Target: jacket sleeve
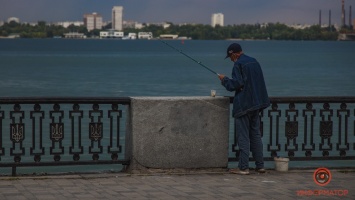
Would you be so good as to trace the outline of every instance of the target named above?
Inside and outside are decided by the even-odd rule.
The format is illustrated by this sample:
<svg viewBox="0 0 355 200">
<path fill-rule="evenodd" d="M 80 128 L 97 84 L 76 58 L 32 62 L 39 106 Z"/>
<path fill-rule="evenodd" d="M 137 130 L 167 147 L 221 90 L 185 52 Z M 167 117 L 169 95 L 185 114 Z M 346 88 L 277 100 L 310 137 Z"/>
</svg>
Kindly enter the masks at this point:
<svg viewBox="0 0 355 200">
<path fill-rule="evenodd" d="M 232 79 L 229 78 L 225 76 L 222 80 L 221 83 L 228 91 L 240 91 L 240 90 L 243 86 L 244 85 L 243 81 L 242 72 L 240 71 L 241 67 L 236 63 L 233 68 L 232 73 Z"/>
</svg>

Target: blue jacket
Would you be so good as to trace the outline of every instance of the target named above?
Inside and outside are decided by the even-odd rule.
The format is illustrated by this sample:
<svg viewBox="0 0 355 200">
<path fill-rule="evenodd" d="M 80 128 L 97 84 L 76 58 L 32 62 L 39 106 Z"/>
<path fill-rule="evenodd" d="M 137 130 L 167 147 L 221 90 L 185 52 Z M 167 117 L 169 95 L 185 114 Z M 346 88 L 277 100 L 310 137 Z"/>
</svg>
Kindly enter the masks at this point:
<svg viewBox="0 0 355 200">
<path fill-rule="evenodd" d="M 244 54 L 242 54 L 234 64 L 232 72 L 232 79 L 224 77 L 221 82 L 224 87 L 229 91 L 235 91 L 235 94 L 233 104 L 233 117 L 237 118 L 242 116 L 246 114 L 251 111 L 260 110 L 267 108 L 270 104 L 270 102 L 267 91 L 261 67 L 257 60 Z"/>
</svg>

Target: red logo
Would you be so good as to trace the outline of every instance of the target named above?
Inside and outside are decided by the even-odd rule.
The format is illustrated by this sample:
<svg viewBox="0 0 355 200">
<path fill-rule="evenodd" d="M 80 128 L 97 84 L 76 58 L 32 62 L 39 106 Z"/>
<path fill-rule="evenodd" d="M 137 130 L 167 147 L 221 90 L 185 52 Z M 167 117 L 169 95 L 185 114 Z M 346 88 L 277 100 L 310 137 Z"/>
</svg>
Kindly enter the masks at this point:
<svg viewBox="0 0 355 200">
<path fill-rule="evenodd" d="M 317 169 L 316 169 L 313 175 L 313 180 L 314 178 L 315 183 L 321 186 L 324 186 L 328 184 L 331 180 L 332 176 L 330 172 L 327 168 L 319 168 Z"/>
</svg>

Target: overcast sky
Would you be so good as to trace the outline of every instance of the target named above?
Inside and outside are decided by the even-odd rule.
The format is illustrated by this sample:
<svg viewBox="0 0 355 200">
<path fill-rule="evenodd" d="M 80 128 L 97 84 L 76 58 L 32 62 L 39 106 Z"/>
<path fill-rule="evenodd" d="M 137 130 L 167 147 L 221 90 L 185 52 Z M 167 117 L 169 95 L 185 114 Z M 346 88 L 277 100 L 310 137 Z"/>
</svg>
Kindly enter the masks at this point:
<svg viewBox="0 0 355 200">
<path fill-rule="evenodd" d="M 322 23 L 328 24 L 329 18 L 329 9 L 332 14 L 331 23 L 340 25 L 341 21 L 341 0 L 0 0 L 0 21 L 5 21 L 10 17 L 18 17 L 21 22 L 36 22 L 42 20 L 48 22 L 71 21 L 82 21 L 84 14 L 95 12 L 102 15 L 104 21 L 111 21 L 111 12 L 113 6 L 123 6 L 123 20 L 131 20 L 146 23 L 171 22 L 175 24 L 184 23 L 189 23 L 210 24 L 212 13 L 224 13 L 225 25 L 238 24 L 249 24 L 273 22 L 277 22 L 289 24 L 319 24 L 319 11 L 322 10 Z M 348 24 L 349 18 L 349 6 L 355 7 L 355 0 L 345 0 L 346 20 L 346 24 Z M 355 19 L 355 11 L 352 18 Z"/>
</svg>

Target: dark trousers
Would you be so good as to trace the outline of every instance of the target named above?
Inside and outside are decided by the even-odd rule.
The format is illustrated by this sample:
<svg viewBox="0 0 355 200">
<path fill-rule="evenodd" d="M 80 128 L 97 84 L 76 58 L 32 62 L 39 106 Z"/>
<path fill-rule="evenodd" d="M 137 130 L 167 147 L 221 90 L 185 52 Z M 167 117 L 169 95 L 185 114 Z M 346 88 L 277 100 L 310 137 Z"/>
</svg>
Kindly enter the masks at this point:
<svg viewBox="0 0 355 200">
<path fill-rule="evenodd" d="M 260 130 L 260 122 L 259 111 L 257 110 L 237 118 L 235 118 L 235 122 L 237 134 L 237 140 L 240 151 L 238 167 L 243 170 L 249 168 L 249 154 L 251 150 L 252 155 L 255 161 L 256 168 L 264 168 L 263 155 L 263 147 Z"/>
</svg>

